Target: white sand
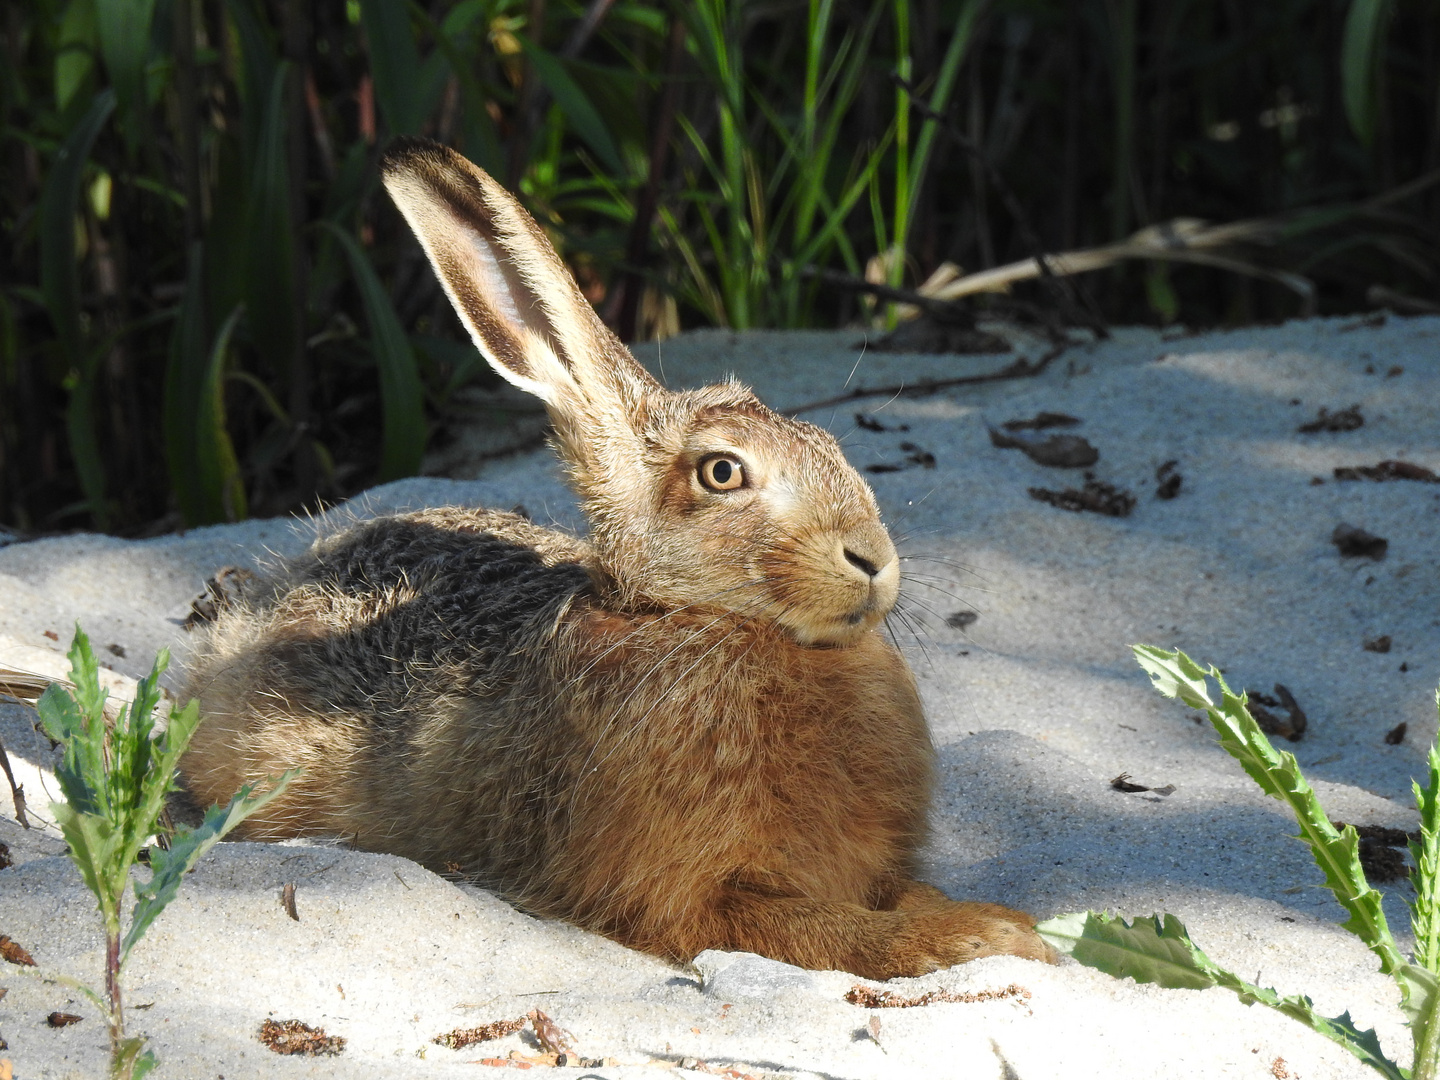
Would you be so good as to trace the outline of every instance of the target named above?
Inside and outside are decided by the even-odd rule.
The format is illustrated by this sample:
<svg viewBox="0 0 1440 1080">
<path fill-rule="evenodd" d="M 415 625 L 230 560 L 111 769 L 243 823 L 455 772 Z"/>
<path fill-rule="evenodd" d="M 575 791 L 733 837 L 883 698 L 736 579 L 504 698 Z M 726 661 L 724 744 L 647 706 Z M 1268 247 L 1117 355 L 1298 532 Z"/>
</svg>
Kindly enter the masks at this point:
<svg viewBox="0 0 1440 1080">
<path fill-rule="evenodd" d="M 1350 935 L 1279 804 L 1263 799 L 1190 712 L 1156 695 L 1128 653 L 1130 642 L 1177 645 L 1254 691 L 1285 683 L 1308 713 L 1311 730 L 1293 747 L 1334 817 L 1361 823 L 1410 825 L 1408 785 L 1437 729 L 1433 696 L 1440 668 L 1440 485 L 1332 481 L 1331 468 L 1399 458 L 1440 471 L 1440 319 L 1393 319 L 1379 328 L 1330 319 L 1173 340 L 1139 329 L 1070 353 L 1042 377 L 806 413 L 841 436 L 856 465 L 903 461 L 902 440 L 935 454 L 937 465 L 871 477 L 914 573 L 906 605 L 920 632 L 894 624 L 921 681 L 943 768 L 925 874 L 954 895 L 1013 903 L 1042 917 L 1086 907 L 1175 912 L 1211 956 L 1242 974 L 1377 1028 L 1389 1055 L 1407 1064 L 1409 1040 L 1393 988 Z M 706 956 L 707 980 L 564 925 L 535 921 L 478 890 L 455 886 L 402 859 L 321 847 L 225 844 L 204 861 L 137 951 L 127 972 L 132 1030 L 151 1038 L 165 1077 L 479 1075 L 476 1060 L 528 1049 L 523 1033 L 457 1052 L 429 1043 L 436 1034 L 542 1008 L 574 1034 L 581 1053 L 622 1063 L 571 1075 L 646 1076 L 690 1058 L 751 1073 L 831 1077 L 1272 1077 L 1276 1058 L 1304 1080 L 1374 1075 L 1342 1049 L 1272 1011 L 1242 1006 L 1226 991 L 1157 991 L 1080 968 L 994 958 L 896 985 L 897 990 L 1026 988 L 1029 998 L 872 1011 L 844 1002 L 853 977 Z M 25 645 L 62 649 L 77 618 L 121 671 L 141 675 L 157 647 L 186 648 L 178 622 L 204 578 L 221 566 L 303 547 L 305 528 L 268 520 L 134 543 L 87 535 L 0 546 L 0 634 Z M 0 874 L 0 930 L 28 948 L 44 968 L 100 981 L 99 921 L 52 828 L 28 831 L 0 816 L 0 835 L 19 865 Z M 852 335 L 707 333 L 665 344 L 662 368 L 672 387 L 735 372 L 782 409 L 840 392 L 856 360 Z M 3 967 L 0 1029 L 18 1078 L 102 1075 L 104 1023 L 88 1000 Z M 1064 512 L 1027 497 L 1026 488 L 1079 486 L 1081 477 L 990 446 L 984 425 L 1047 410 L 1071 413 L 1102 456 L 1094 473 L 1139 497 L 1127 519 Z M 457 502 L 526 506 L 537 518 L 580 523 L 544 451 L 468 467 L 452 448 L 443 467 L 468 481 L 413 480 L 371 492 L 369 509 Z M 55 790 L 48 744 L 32 732 L 33 712 L 0 705 L 0 734 L 36 811 Z M 851 384 L 870 386 L 995 369 L 1008 358 L 882 356 L 864 356 Z M 299 1019 L 350 1040 L 338 1058 L 277 1058 L 255 1039 L 264 1018 Z M 1385 560 L 1340 559 L 1329 536 L 1341 521 L 1389 538 Z M 1347 433 L 1296 434 L 1298 423 L 1358 402 L 1366 425 Z M 1185 480 L 1178 499 L 1156 500 L 1154 470 L 1173 458 Z M 1121 771 L 1174 794 L 1121 794 L 1107 783 Z M 1387 893 L 1390 922 L 1403 939 L 1405 886 Z M 858 430 L 851 414 L 861 410 L 908 432 Z M 86 1018 L 57 1032 L 43 1022 L 57 1008 Z M 287 918 L 277 898 L 293 881 L 301 921 Z M 942 617 L 966 608 L 980 616 L 965 632 Z M 1384 634 L 1394 642 L 1387 654 L 1363 651 L 1362 640 Z M 1382 740 L 1402 720 L 1409 728 L 1401 746 Z"/>
</svg>

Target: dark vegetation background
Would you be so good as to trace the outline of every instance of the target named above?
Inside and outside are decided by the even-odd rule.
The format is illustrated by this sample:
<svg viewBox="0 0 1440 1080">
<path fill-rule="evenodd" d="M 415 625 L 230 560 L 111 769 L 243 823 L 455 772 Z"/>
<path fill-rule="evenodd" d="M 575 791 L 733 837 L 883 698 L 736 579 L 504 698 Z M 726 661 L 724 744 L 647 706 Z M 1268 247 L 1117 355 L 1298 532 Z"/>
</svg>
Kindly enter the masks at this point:
<svg viewBox="0 0 1440 1080">
<path fill-rule="evenodd" d="M 914 289 L 947 259 L 970 273 L 1032 256 L 1137 239 L 1080 279 L 1090 310 L 1108 320 L 1202 327 L 1373 309 L 1440 310 L 1440 3 L 1430 0 L 627 0 L 3 0 L 0 66 L 0 526 L 22 534 L 85 527 L 136 535 L 312 505 L 417 470 L 428 437 L 459 387 L 488 378 L 376 177 L 375 160 L 390 135 L 420 132 L 455 146 L 523 195 L 607 321 L 627 340 L 703 325 L 799 327 L 894 321 L 895 311 L 833 280 L 839 275 Z M 1044 306 L 1055 292 L 1017 283 L 1013 296 Z M 1238 227 L 1202 234 L 1182 218 Z"/>
</svg>

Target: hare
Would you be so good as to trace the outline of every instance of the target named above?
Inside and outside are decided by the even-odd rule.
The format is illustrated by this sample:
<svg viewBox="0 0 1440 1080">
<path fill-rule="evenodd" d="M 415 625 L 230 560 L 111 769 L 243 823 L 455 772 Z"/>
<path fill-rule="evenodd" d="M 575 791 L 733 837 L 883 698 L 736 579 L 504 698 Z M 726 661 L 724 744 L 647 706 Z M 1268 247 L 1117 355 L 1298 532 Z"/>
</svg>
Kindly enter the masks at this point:
<svg viewBox="0 0 1440 1080">
<path fill-rule="evenodd" d="M 932 790 L 933 752 L 916 686 L 903 658 L 876 630 L 898 596 L 898 559 L 871 492 L 826 431 L 772 412 L 737 382 L 672 393 L 655 381 L 598 319 L 533 219 L 489 176 L 441 145 L 407 138 L 383 158 L 384 183 L 417 236 L 478 349 L 506 380 L 542 398 L 592 532 L 582 540 L 498 511 L 437 508 L 355 524 L 252 583 L 216 621 L 190 667 L 189 688 L 207 716 L 181 766 L 185 785 L 201 805 L 227 798 L 241 783 L 304 767 L 287 791 L 241 828 L 251 840 L 319 835 L 406 857 L 493 888 L 530 912 L 572 921 L 627 945 L 682 962 L 709 948 L 748 950 L 794 964 L 887 980 L 998 953 L 1054 960 L 1026 914 L 993 904 L 954 902 L 911 876 Z"/>
</svg>

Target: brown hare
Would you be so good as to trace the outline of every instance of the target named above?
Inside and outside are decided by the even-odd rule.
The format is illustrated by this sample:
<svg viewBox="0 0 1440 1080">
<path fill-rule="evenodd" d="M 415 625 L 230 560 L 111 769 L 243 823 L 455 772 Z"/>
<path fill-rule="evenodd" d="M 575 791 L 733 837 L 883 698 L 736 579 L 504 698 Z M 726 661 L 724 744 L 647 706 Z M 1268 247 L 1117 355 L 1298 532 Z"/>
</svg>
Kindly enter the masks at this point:
<svg viewBox="0 0 1440 1080">
<path fill-rule="evenodd" d="M 501 512 L 442 508 L 357 523 L 252 583 L 212 627 L 191 666 L 189 688 L 207 716 L 182 764 L 185 784 L 201 805 L 228 798 L 239 785 L 303 765 L 303 775 L 241 830 L 247 838 L 331 837 L 482 882 L 534 913 L 566 919 L 636 948 L 684 962 L 706 948 L 746 950 L 812 968 L 841 969 L 875 979 L 914 975 L 993 953 L 1051 959 L 1029 916 L 994 904 L 954 902 L 911 876 L 930 801 L 934 755 L 911 671 L 877 629 L 897 598 L 898 561 L 870 490 L 823 429 L 773 413 L 736 382 L 676 393 L 660 387 L 598 319 L 533 219 L 490 177 L 450 150 L 422 140 L 400 140 L 383 160 L 384 183 L 418 237 L 476 345 L 503 378 L 543 399 L 592 533 L 582 540 Z"/>
</svg>

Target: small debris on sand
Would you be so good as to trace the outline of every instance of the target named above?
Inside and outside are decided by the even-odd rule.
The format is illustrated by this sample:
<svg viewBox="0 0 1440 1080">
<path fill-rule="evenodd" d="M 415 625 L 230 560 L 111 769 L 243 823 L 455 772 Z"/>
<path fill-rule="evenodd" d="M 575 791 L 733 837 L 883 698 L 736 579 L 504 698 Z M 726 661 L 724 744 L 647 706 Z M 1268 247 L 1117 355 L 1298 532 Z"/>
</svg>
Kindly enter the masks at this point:
<svg viewBox="0 0 1440 1080">
<path fill-rule="evenodd" d="M 1388 540 L 1346 523 L 1340 523 L 1333 531 L 1331 541 L 1337 548 L 1342 557 L 1365 557 L 1378 561 L 1384 558 L 1388 549 Z"/>
<path fill-rule="evenodd" d="M 1333 471 L 1334 479 L 1341 481 L 1352 481 L 1364 479 L 1380 482 L 1392 480 L 1407 480 L 1428 483 L 1440 483 L 1440 475 L 1427 468 L 1404 461 L 1387 459 L 1381 461 L 1374 466 L 1348 466 L 1336 467 Z"/>
<path fill-rule="evenodd" d="M 262 1043 L 275 1053 L 283 1055 L 335 1056 L 344 1051 L 347 1040 L 343 1037 L 327 1035 L 322 1028 L 310 1026 L 298 1020 L 277 1021 L 267 1018 L 261 1025 L 258 1037 Z"/>
<path fill-rule="evenodd" d="M 1086 473 L 1084 487 L 1078 490 L 1070 488 L 1057 491 L 1041 488 L 1029 488 L 1028 493 L 1033 498 L 1061 509 L 1077 512 L 1090 511 L 1114 517 L 1127 517 L 1133 510 L 1136 500 L 1134 495 L 1109 483 L 1096 480 L 1091 473 Z"/>
<path fill-rule="evenodd" d="M 1358 404 L 1331 414 L 1325 407 L 1321 407 L 1315 419 L 1299 426 L 1296 432 L 1303 433 L 1332 432 L 1346 432 L 1360 428 L 1365 423 Z"/>
</svg>

